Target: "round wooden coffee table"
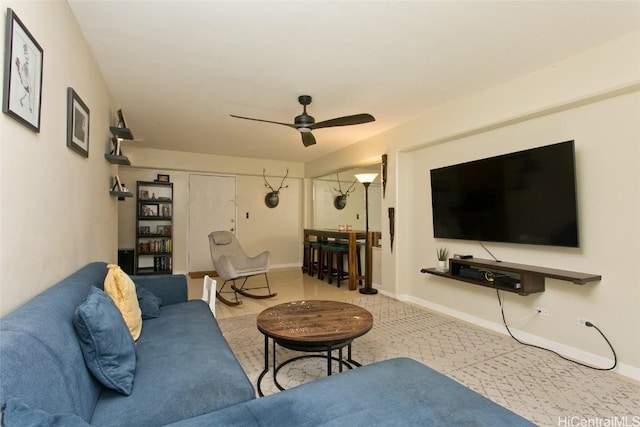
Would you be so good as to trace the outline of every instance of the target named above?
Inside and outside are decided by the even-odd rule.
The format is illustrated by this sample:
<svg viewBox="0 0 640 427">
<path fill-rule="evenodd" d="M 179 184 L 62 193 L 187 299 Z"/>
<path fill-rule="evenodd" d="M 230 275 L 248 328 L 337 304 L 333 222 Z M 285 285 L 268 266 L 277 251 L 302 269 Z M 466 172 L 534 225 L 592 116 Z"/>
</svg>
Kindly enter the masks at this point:
<svg viewBox="0 0 640 427">
<path fill-rule="evenodd" d="M 332 374 L 332 360 L 339 361 L 339 372 L 345 366 L 350 369 L 361 364 L 351 359 L 351 344 L 354 339 L 363 335 L 372 328 L 373 320 L 372 314 L 364 308 L 344 302 L 321 300 L 306 300 L 285 303 L 274 306 L 263 311 L 257 316 L 257 328 L 265 337 L 264 351 L 265 361 L 264 369 L 258 379 L 257 386 L 259 395 L 263 396 L 261 385 L 262 380 L 269 370 L 269 337 L 273 342 L 273 375 L 274 383 L 281 390 L 285 389 L 277 382 L 277 372 L 284 366 L 296 360 L 311 357 L 327 357 L 327 376 Z M 306 352 L 326 352 L 326 355 L 305 355 L 292 358 L 278 365 L 276 361 L 276 344 L 291 350 Z M 342 351 L 343 347 L 347 347 L 347 360 L 343 359 Z M 338 357 L 332 357 L 332 350 L 338 350 Z"/>
</svg>

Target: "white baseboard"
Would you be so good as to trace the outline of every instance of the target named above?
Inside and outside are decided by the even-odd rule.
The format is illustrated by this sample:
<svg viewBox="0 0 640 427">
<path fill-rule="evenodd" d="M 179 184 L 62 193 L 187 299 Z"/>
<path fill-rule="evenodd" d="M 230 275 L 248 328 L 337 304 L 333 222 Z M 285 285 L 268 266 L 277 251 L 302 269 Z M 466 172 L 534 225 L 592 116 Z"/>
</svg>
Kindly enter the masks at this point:
<svg viewBox="0 0 640 427">
<path fill-rule="evenodd" d="M 302 264 L 300 263 L 287 263 L 285 264 L 274 264 L 270 266 L 270 269 L 283 269 L 298 268 L 302 268 Z"/>
<path fill-rule="evenodd" d="M 560 343 L 510 327 L 511 331 L 520 341 L 535 345 L 552 350 L 568 358 L 593 366 L 600 366 L 605 367 L 610 366 L 612 362 L 610 358 L 603 357 L 583 350 Z M 459 311 L 405 294 L 401 295 L 395 295 L 385 291 L 379 290 L 381 294 L 402 301 L 410 302 L 423 307 L 464 321 L 483 328 L 508 336 L 508 333 L 503 324 L 490 321 Z M 640 368 L 619 362 L 616 367 L 612 372 L 640 382 Z"/>
</svg>

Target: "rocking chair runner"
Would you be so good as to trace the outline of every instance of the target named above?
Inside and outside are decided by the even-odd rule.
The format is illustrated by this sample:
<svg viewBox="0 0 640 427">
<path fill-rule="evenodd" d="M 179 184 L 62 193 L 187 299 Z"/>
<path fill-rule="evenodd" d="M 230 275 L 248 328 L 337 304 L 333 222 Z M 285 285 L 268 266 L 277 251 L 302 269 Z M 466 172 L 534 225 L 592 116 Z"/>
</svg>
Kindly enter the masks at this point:
<svg viewBox="0 0 640 427">
<path fill-rule="evenodd" d="M 214 267 L 218 275 L 224 282 L 220 289 L 216 291 L 216 298 L 227 305 L 234 306 L 241 304 L 237 297 L 238 293 L 247 297 L 261 299 L 275 297 L 277 293 L 271 293 L 267 273 L 270 266 L 270 251 L 265 251 L 254 257 L 248 257 L 243 250 L 234 234 L 228 231 L 214 231 L 209 234 L 209 240 L 211 256 Z M 266 285 L 250 288 L 244 288 L 249 277 L 264 274 Z M 255 289 L 267 289 L 267 295 L 257 295 L 247 292 Z M 221 293 L 234 293 L 235 302 L 222 297 Z M 243 284 L 238 288 L 235 281 L 243 277 Z M 224 291 L 227 282 L 232 282 L 230 291 Z"/>
</svg>

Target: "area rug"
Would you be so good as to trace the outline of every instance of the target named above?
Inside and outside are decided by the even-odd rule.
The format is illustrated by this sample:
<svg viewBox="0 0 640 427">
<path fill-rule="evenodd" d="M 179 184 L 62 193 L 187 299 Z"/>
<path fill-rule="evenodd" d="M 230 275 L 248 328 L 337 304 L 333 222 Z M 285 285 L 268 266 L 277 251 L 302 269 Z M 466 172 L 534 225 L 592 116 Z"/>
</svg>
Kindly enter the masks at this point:
<svg viewBox="0 0 640 427">
<path fill-rule="evenodd" d="M 568 362 L 544 351 L 521 345 L 510 338 L 425 309 L 421 307 L 380 295 L 359 297 L 346 301 L 366 308 L 373 314 L 374 323 L 371 331 L 353 342 L 352 357 L 363 365 L 400 356 L 410 357 L 422 362 L 503 406 L 542 426 L 572 425 L 572 421 L 615 419 L 632 421 L 640 419 L 640 386 L 610 373 L 594 371 Z M 257 330 L 255 314 L 219 320 L 222 332 L 254 386 L 264 367 L 264 336 Z M 326 360 L 320 358 L 300 359 L 284 367 L 278 373 L 278 382 L 287 389 L 325 376 L 327 372 Z M 272 369 L 262 381 L 262 390 L 265 395 L 279 392 L 273 381 Z M 277 347 L 278 363 L 303 354 Z M 337 362 L 333 372 L 338 373 Z"/>
</svg>

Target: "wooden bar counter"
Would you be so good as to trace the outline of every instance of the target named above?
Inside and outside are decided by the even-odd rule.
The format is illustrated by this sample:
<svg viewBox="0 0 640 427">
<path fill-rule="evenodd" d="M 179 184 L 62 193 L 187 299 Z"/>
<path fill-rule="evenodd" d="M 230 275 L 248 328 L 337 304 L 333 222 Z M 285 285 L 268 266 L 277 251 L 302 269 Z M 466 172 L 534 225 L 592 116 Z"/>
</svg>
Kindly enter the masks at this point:
<svg viewBox="0 0 640 427">
<path fill-rule="evenodd" d="M 340 231 L 336 229 L 304 229 L 304 241 L 310 241 L 310 236 L 315 236 L 319 241 L 331 238 L 341 240 L 347 241 L 349 250 L 348 259 L 348 265 L 349 279 L 348 277 L 349 290 L 357 290 L 356 280 L 366 280 L 367 275 L 371 276 L 371 271 L 366 271 L 371 269 L 372 244 L 374 232 L 369 232 L 368 246 L 365 249 L 365 275 L 359 276 L 357 274 L 356 259 L 357 261 L 357 240 L 365 240 L 366 236 L 366 232 L 357 230 L 349 231 Z"/>
</svg>

